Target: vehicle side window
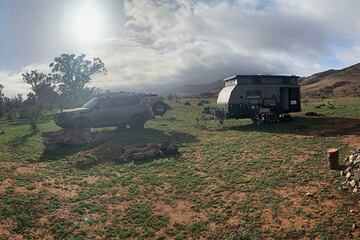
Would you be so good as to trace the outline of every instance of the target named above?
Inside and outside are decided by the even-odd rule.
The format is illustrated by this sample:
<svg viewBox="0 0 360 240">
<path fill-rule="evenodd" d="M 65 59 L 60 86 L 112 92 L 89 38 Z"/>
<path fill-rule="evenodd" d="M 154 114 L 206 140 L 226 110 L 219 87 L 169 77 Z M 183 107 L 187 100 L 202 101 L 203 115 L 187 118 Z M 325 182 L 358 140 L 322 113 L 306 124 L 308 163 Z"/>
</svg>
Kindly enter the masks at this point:
<svg viewBox="0 0 360 240">
<path fill-rule="evenodd" d="M 110 108 L 112 107 L 111 100 L 108 98 L 105 98 L 101 99 L 99 103 L 97 105 L 98 108 L 101 109 Z"/>
<path fill-rule="evenodd" d="M 140 102 L 140 98 L 136 96 L 122 96 L 124 97 L 119 97 L 113 98 L 112 103 L 113 107 L 119 107 L 134 106 L 138 105 Z"/>
</svg>

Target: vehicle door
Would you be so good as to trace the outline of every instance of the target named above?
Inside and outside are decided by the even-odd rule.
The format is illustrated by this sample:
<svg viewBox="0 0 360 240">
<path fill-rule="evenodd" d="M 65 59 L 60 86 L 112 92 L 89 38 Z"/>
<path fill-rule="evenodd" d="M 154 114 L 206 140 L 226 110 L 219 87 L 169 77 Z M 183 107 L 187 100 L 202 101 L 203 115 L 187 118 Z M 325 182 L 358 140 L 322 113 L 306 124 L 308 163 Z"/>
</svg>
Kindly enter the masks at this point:
<svg viewBox="0 0 360 240">
<path fill-rule="evenodd" d="M 113 117 L 112 113 L 113 109 L 111 98 L 107 97 L 103 98 L 101 98 L 97 104 L 93 109 L 92 114 L 91 112 L 92 124 L 95 127 L 107 126 L 108 125 L 113 121 Z"/>
<path fill-rule="evenodd" d="M 115 120 L 116 123 L 121 124 L 127 124 L 136 113 L 140 113 L 139 110 L 139 105 L 141 101 L 141 100 L 138 96 L 134 95 L 128 95 L 130 96 L 126 96 L 114 97 L 114 98 L 112 102 L 113 108 L 113 113 Z"/>
</svg>

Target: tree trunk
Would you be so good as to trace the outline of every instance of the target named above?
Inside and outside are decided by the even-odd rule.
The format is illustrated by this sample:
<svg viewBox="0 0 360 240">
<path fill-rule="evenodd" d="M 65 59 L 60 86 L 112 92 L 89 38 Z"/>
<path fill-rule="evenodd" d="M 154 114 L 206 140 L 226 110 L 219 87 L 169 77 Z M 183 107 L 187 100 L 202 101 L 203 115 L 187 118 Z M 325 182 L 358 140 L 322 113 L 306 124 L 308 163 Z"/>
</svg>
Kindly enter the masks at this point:
<svg viewBox="0 0 360 240">
<path fill-rule="evenodd" d="M 330 148 L 332 149 L 328 149 L 327 154 L 327 158 L 329 166 L 329 167 L 331 170 L 335 170 L 339 169 L 339 150 L 335 148 Z"/>
</svg>

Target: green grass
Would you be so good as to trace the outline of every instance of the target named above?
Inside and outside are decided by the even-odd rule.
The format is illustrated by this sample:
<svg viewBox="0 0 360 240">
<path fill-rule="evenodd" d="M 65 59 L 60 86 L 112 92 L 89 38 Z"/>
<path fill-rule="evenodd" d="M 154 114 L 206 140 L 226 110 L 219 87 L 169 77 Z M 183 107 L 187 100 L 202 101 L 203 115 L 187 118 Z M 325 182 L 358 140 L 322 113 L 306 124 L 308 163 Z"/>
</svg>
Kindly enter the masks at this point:
<svg viewBox="0 0 360 240">
<path fill-rule="evenodd" d="M 195 128 L 195 118 L 203 108 L 196 105 L 202 99 L 186 99 L 179 103 L 172 102 L 173 109 L 162 118 L 158 117 L 148 122 L 142 132 L 120 131 L 114 140 L 120 145 L 172 141 L 180 146 L 181 155 L 176 158 L 166 158 L 138 163 L 118 163 L 108 162 L 83 170 L 73 168 L 68 165 L 69 161 L 94 157 L 86 153 L 89 146 L 68 147 L 43 154 L 41 134 L 32 134 L 24 121 L 11 122 L 0 120 L 0 128 L 6 132 L 0 135 L 0 227 L 0 239 L 21 235 L 26 239 L 54 238 L 59 239 L 150 239 L 199 239 L 261 239 L 265 238 L 284 239 L 306 238 L 335 239 L 346 239 L 351 231 L 354 237 L 359 236 L 359 229 L 351 230 L 352 223 L 360 224 L 358 216 L 348 215 L 349 209 L 360 209 L 358 196 L 338 190 L 342 180 L 338 172 L 328 170 L 326 160 L 326 149 L 330 147 L 340 147 L 342 160 L 351 149 L 342 141 L 343 134 L 352 134 L 359 139 L 360 101 L 355 98 L 350 100 L 325 100 L 305 104 L 303 113 L 295 114 L 293 121 L 270 125 L 254 126 L 249 119 L 225 121 L 225 128 L 221 130 L 216 123 L 209 123 L 206 131 Z M 40 125 L 40 131 L 58 130 L 50 116 L 45 116 Z M 307 117 L 303 114 L 309 110 L 323 114 L 319 117 Z M 313 197 L 306 197 L 307 192 L 315 193 Z M 183 105 L 185 101 L 191 101 L 191 106 Z"/>
</svg>

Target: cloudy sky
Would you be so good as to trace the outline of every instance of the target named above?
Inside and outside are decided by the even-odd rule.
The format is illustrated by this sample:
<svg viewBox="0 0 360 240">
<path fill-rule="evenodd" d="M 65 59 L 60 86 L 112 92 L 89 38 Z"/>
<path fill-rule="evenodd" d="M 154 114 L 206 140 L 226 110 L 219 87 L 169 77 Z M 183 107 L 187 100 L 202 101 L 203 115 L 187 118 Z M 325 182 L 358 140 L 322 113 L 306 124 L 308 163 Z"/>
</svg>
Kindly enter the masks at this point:
<svg viewBox="0 0 360 240">
<path fill-rule="evenodd" d="M 305 76 L 330 68 L 340 68 L 359 62 L 360 52 L 360 19 L 358 15 L 360 0 L 253 0 L 206 1 L 184 0 L 66 0 L 62 1 L 48 0 L 0 0 L 0 83 L 5 85 L 5 94 L 12 96 L 19 92 L 26 93 L 30 89 L 21 81 L 21 73 L 35 69 L 49 71 L 48 64 L 57 56 L 63 53 L 85 53 L 89 58 L 100 57 L 108 67 L 108 74 L 96 76 L 91 85 L 112 90 L 140 90 L 162 88 L 183 84 L 209 82 L 236 74 L 294 74 Z"/>
</svg>

